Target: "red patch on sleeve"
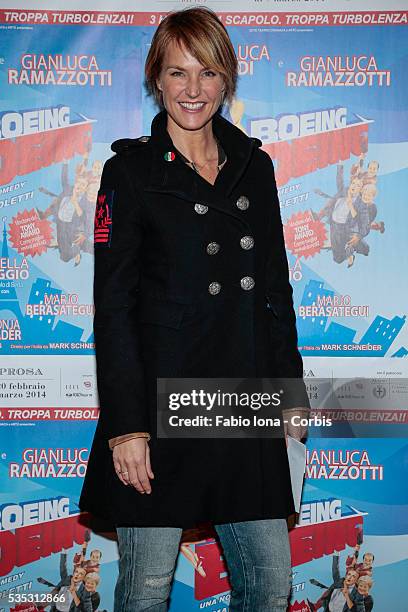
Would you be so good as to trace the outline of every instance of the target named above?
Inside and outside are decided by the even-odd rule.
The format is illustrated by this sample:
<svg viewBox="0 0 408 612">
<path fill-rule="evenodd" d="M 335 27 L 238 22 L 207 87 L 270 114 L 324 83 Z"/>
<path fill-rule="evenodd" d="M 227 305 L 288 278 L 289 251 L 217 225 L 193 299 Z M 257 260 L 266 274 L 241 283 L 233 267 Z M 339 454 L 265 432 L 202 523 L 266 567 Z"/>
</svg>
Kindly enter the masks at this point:
<svg viewBox="0 0 408 612">
<path fill-rule="evenodd" d="M 101 189 L 98 194 L 95 212 L 94 227 L 94 247 L 109 247 L 111 242 L 112 226 L 112 212 L 114 191 Z"/>
</svg>

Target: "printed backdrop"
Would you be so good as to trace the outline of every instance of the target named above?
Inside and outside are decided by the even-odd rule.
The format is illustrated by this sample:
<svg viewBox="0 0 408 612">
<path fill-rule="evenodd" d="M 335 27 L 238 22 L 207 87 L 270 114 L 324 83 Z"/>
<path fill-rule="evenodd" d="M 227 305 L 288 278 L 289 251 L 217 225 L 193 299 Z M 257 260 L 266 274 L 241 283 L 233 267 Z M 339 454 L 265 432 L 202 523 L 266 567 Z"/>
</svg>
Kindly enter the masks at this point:
<svg viewBox="0 0 408 612">
<path fill-rule="evenodd" d="M 290 532 L 293 563 L 292 612 L 324 608 L 322 597 L 334 579 L 333 570 L 344 576 L 348 565 L 371 560 L 373 610 L 401 612 L 407 609 L 404 579 L 408 569 L 408 496 L 406 488 L 408 456 L 406 421 L 408 335 L 406 321 L 408 293 L 407 286 L 408 93 L 406 73 L 408 12 L 404 1 L 373 0 L 367 12 L 363 0 L 237 0 L 227 3 L 201 2 L 217 11 L 231 37 L 239 59 L 240 78 L 237 97 L 224 115 L 247 134 L 260 138 L 275 164 L 306 381 L 316 414 L 321 413 L 322 394 L 317 379 L 340 380 L 335 390 L 338 438 L 313 428 L 307 444 L 307 468 L 299 522 Z M 103 527 L 88 530 L 89 516 L 79 515 L 77 503 L 98 413 L 93 353 L 92 314 L 93 223 L 95 203 L 103 162 L 111 155 L 110 143 L 117 138 L 147 135 L 156 110 L 143 88 L 143 66 L 152 36 L 165 10 L 195 3 L 123 2 L 72 2 L 66 11 L 60 1 L 33 2 L 0 2 L 0 207 L 1 211 L 0 308 L 0 610 L 36 610 L 22 601 L 29 592 L 48 592 L 79 565 L 87 569 L 86 588 L 93 593 L 93 609 L 112 611 L 118 558 L 114 534 Z M 171 612 L 203 609 L 220 612 L 228 611 L 229 583 L 221 551 L 210 530 L 184 533 L 171 600 Z M 358 226 L 345 223 L 338 200 L 348 193 L 359 196 Z M 356 408 L 365 405 L 341 424 L 345 408 Z M 364 237 L 356 244 L 350 239 L 356 230 Z"/>
</svg>

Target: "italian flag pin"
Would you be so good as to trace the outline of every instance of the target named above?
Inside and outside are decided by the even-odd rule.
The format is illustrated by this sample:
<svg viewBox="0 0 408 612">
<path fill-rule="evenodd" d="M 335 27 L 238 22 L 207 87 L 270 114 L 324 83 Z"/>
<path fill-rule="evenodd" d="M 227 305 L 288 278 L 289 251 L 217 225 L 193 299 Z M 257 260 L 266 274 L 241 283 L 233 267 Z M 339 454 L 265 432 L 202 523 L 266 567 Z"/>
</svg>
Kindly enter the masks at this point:
<svg viewBox="0 0 408 612">
<path fill-rule="evenodd" d="M 164 159 L 167 161 L 173 161 L 175 158 L 176 157 L 174 152 L 173 151 L 169 151 L 164 154 Z"/>
</svg>

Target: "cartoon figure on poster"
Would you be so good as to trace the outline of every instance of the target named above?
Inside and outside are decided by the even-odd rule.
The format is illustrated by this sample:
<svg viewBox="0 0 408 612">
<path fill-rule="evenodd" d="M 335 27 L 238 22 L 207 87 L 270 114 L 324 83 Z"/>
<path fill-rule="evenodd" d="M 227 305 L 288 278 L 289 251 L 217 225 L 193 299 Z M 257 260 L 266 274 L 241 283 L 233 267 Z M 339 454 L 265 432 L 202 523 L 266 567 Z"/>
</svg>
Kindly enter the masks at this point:
<svg viewBox="0 0 408 612">
<path fill-rule="evenodd" d="M 61 171 L 61 182 L 62 190 L 60 194 L 55 194 L 41 186 L 40 190 L 43 194 L 53 197 L 53 202 L 43 211 L 37 210 L 40 219 L 53 218 L 56 226 L 56 237 L 50 242 L 49 247 L 58 249 L 60 258 L 64 262 L 74 261 L 74 266 L 78 266 L 81 261 L 82 253 L 93 253 L 93 232 L 95 207 L 102 168 L 101 160 L 94 160 L 91 170 L 87 169 L 89 159 L 86 153 L 81 163 L 77 165 L 73 185 L 69 180 L 68 162 L 63 163 Z"/>
<path fill-rule="evenodd" d="M 347 556 L 345 563 L 345 575 L 342 577 L 340 573 L 340 553 L 335 551 L 332 558 L 332 574 L 333 582 L 329 587 L 315 578 L 310 579 L 310 583 L 325 590 L 317 601 L 313 602 L 309 599 L 307 600 L 309 606 L 310 612 L 316 612 L 321 609 L 327 612 L 372 612 L 374 604 L 373 597 L 369 594 L 370 590 L 374 583 L 372 576 L 373 572 L 374 554 L 371 552 L 364 553 L 362 562 L 358 562 L 359 553 L 362 542 L 362 536 L 360 533 L 352 555 Z"/>
<path fill-rule="evenodd" d="M 344 164 L 338 164 L 336 181 L 337 187 L 337 192 L 334 196 L 330 196 L 319 189 L 315 189 L 315 193 L 327 199 L 327 203 L 314 217 L 320 220 L 326 217 L 330 230 L 330 247 L 326 247 L 332 250 L 333 259 L 337 264 L 347 260 L 347 267 L 351 267 L 354 263 L 356 253 L 368 256 L 370 248 L 368 243 L 364 240 L 373 229 L 384 234 L 385 228 L 383 221 L 375 222 L 377 215 L 377 208 L 374 200 L 377 194 L 377 175 L 379 167 L 378 161 L 370 161 L 365 172 L 363 165 L 365 154 L 361 154 L 359 163 L 352 166 L 350 172 L 350 180 L 347 188 L 344 184 Z"/>
<path fill-rule="evenodd" d="M 82 546 L 81 552 L 75 554 L 73 560 L 73 566 L 72 573 L 68 574 L 67 563 L 67 554 L 64 549 L 60 555 L 60 578 L 59 583 L 55 584 L 41 577 L 37 579 L 40 583 L 53 588 L 51 593 L 60 595 L 60 601 L 50 604 L 41 605 L 40 611 L 50 605 L 50 612 L 95 612 L 98 608 L 100 604 L 100 596 L 97 590 L 101 580 L 99 573 L 100 567 L 100 562 L 102 555 L 101 551 L 96 549 L 91 551 L 89 559 L 85 559 L 87 548 L 90 538 L 90 530 L 85 531 L 85 540 Z"/>
<path fill-rule="evenodd" d="M 370 251 L 370 246 L 367 240 L 371 231 L 379 231 L 382 235 L 386 229 L 383 221 L 376 221 L 378 211 L 375 200 L 378 195 L 377 180 L 379 165 L 378 160 L 371 160 L 365 169 L 363 164 L 367 153 L 361 153 L 359 161 L 351 166 L 348 184 L 345 183 L 343 162 L 337 165 L 336 180 L 336 194 L 330 195 L 318 188 L 314 189 L 315 193 L 327 200 L 326 204 L 316 212 L 312 210 L 294 213 L 284 225 L 286 247 L 298 258 L 314 256 L 322 250 L 331 250 L 334 263 L 341 264 L 347 261 L 347 267 L 351 268 L 355 262 L 356 254 L 368 256 Z"/>
</svg>

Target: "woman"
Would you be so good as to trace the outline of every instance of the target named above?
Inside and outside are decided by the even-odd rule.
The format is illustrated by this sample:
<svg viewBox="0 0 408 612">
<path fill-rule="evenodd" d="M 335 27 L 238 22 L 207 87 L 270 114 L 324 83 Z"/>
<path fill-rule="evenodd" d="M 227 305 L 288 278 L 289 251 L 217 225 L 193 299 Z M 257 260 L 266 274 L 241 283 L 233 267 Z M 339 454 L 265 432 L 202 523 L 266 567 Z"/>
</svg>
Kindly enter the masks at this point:
<svg viewBox="0 0 408 612">
<path fill-rule="evenodd" d="M 225 29 L 212 11 L 199 7 L 169 14 L 157 29 L 145 65 L 147 84 L 162 110 L 152 121 L 151 137 L 120 141 L 111 146 L 117 154 L 105 164 L 97 206 L 110 208 L 110 224 L 98 225 L 95 241 L 95 334 L 100 413 L 79 507 L 112 520 L 117 528 L 120 558 L 119 576 L 115 592 L 115 611 L 166 610 L 182 530 L 211 520 L 221 541 L 232 584 L 231 611 L 286 611 L 291 572 L 286 518 L 294 512 L 285 439 L 156 439 L 156 378 L 201 378 L 302 377 L 302 362 L 298 352 L 294 314 L 273 167 L 259 140 L 250 138 L 218 114 L 224 100 L 231 102 L 237 81 L 237 59 Z M 297 430 L 291 434 L 301 437 L 304 432 Z"/>
</svg>

